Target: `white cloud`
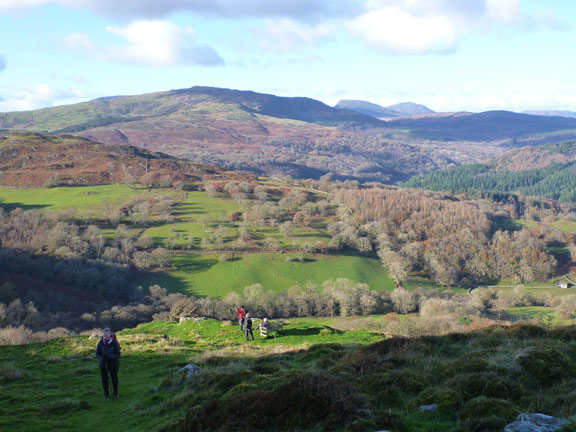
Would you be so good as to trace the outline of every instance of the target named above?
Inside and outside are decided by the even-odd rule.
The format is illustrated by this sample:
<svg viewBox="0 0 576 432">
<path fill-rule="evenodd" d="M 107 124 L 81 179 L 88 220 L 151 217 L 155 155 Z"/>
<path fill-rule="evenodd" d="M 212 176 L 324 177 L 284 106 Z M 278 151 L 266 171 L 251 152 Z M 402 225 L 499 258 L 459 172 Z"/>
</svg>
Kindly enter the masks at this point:
<svg viewBox="0 0 576 432">
<path fill-rule="evenodd" d="M 355 12 L 359 7 L 360 0 L 211 0 L 95 0 L 0 0 L 0 13 L 17 13 L 29 8 L 40 6 L 46 4 L 56 4 L 91 10 L 109 16 L 132 19 L 137 18 L 163 18 L 177 12 L 186 11 L 227 18 L 250 17 L 282 17 L 306 20 L 312 20 L 325 19 L 330 17 L 349 16 Z"/>
<path fill-rule="evenodd" d="M 46 4 L 50 2 L 50 0 L 0 0 L 0 14 L 4 14 L 19 13 L 27 9 L 39 6 Z"/>
<path fill-rule="evenodd" d="M 428 52 L 446 52 L 453 48 L 457 40 L 457 31 L 451 21 L 446 16 L 419 16 L 413 15 L 408 11 L 398 7 L 373 8 L 347 24 L 350 31 L 361 38 L 368 45 L 376 49 L 394 53 L 411 54 L 416 54 Z"/>
<path fill-rule="evenodd" d="M 504 22 L 513 22 L 519 19 L 522 15 L 520 5 L 520 0 L 487 0 L 487 13 L 488 17 L 497 21 Z"/>
<path fill-rule="evenodd" d="M 100 46 L 84 33 L 71 34 L 65 38 L 64 43 L 67 47 L 82 50 L 101 59 L 122 63 L 155 67 L 164 66 L 187 65 L 198 65 L 211 66 L 223 64 L 222 58 L 210 47 L 197 44 L 195 32 L 192 28 L 175 24 L 168 20 L 158 20 L 154 21 L 139 21 L 131 23 L 124 27 L 106 27 L 107 31 L 123 39 L 125 43 L 120 45 L 108 46 Z"/>
<path fill-rule="evenodd" d="M 78 102 L 86 98 L 86 94 L 76 88 L 58 89 L 46 84 L 41 84 L 31 87 L 0 87 L 0 112 L 33 110 L 35 109 L 65 104 Z"/>
<path fill-rule="evenodd" d="M 455 50 L 460 39 L 466 34 L 489 30 L 493 28 L 516 28 L 533 29 L 538 26 L 558 29 L 562 27 L 551 13 L 528 15 L 524 14 L 521 8 L 521 0 L 368 0 L 362 13 L 346 23 L 347 29 L 373 50 L 401 54 L 448 53 Z"/>
<path fill-rule="evenodd" d="M 269 51 L 280 52 L 285 52 L 294 50 L 315 42 L 330 35 L 336 30 L 336 26 L 328 23 L 311 26 L 303 26 L 292 20 L 284 19 L 282 20 L 267 20 L 264 25 L 256 29 L 258 39 L 257 43 L 259 47 Z"/>
</svg>

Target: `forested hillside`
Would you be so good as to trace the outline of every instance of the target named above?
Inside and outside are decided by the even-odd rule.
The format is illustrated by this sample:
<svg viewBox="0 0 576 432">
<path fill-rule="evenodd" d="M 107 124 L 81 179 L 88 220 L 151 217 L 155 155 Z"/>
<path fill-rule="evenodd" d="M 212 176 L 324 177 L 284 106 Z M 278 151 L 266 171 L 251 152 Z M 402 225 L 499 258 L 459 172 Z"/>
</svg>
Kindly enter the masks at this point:
<svg viewBox="0 0 576 432">
<path fill-rule="evenodd" d="M 482 191 L 502 193 L 514 193 L 536 197 L 541 196 L 571 204 L 576 204 L 576 144 L 573 140 L 568 142 L 540 147 L 529 147 L 515 151 L 486 164 L 471 164 L 435 172 L 428 175 L 410 179 L 405 185 L 409 187 L 418 187 L 426 189 L 463 192 L 474 191 Z"/>
</svg>

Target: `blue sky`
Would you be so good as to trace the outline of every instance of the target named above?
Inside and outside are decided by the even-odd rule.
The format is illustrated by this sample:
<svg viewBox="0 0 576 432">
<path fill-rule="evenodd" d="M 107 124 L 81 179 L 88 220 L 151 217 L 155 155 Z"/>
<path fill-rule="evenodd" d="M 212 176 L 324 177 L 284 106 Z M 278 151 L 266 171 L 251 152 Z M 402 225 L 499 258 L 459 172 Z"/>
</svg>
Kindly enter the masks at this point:
<svg viewBox="0 0 576 432">
<path fill-rule="evenodd" d="M 361 99 L 384 105 L 407 101 L 423 103 L 436 111 L 480 111 L 492 109 L 563 109 L 576 111 L 576 2 L 569 0 L 345 0 L 0 0 L 0 111 L 25 110 L 77 102 L 104 96 L 138 94 L 200 85 L 251 90 L 285 96 L 309 96 L 332 105 L 341 99 Z"/>
</svg>

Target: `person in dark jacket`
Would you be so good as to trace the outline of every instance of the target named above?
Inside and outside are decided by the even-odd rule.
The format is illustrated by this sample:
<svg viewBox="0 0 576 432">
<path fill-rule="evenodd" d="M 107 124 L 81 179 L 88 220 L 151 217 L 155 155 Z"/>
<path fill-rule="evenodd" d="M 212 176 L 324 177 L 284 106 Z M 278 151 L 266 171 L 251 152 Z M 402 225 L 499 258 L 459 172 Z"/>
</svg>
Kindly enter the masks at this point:
<svg viewBox="0 0 576 432">
<path fill-rule="evenodd" d="M 249 336 L 251 336 L 251 340 L 254 340 L 254 338 L 252 326 L 252 321 L 250 315 L 250 313 L 246 313 L 244 320 L 245 338 L 247 342 L 249 340 Z"/>
<path fill-rule="evenodd" d="M 112 382 L 113 392 L 113 396 L 116 400 L 118 397 L 118 379 L 119 359 L 121 354 L 120 345 L 116 337 L 108 327 L 103 332 L 103 336 L 98 343 L 96 350 L 96 356 L 100 363 L 100 369 L 102 384 L 104 392 L 104 398 L 106 399 L 110 397 L 109 390 L 109 377 Z"/>
</svg>

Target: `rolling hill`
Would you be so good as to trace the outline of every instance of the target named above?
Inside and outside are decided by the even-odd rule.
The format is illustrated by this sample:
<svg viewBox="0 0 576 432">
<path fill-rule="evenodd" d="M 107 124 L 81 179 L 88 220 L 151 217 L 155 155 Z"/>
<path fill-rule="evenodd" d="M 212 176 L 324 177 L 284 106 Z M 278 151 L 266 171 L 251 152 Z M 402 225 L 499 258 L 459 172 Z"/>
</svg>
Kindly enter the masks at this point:
<svg viewBox="0 0 576 432">
<path fill-rule="evenodd" d="M 69 135 L 46 135 L 34 133 L 0 133 L 0 186 L 43 186 L 50 178 L 54 186 L 59 184 L 68 185 L 85 185 L 119 183 L 124 181 L 128 175 L 137 179 L 150 171 L 156 180 L 164 176 L 169 176 L 172 181 L 182 181 L 189 182 L 204 178 L 218 178 L 224 175 L 223 171 L 216 168 L 133 147 L 98 143 L 85 138 Z M 249 177 L 249 173 L 228 173 L 226 176 Z"/>
<path fill-rule="evenodd" d="M 547 116 L 558 116 L 563 117 L 576 118 L 576 112 L 574 111 L 558 110 L 526 110 L 528 111 L 523 111 L 524 114 L 536 115 Z"/>
<path fill-rule="evenodd" d="M 501 145 L 512 146 L 525 145 L 535 138 L 541 138 L 542 134 L 564 131 L 571 137 L 576 137 L 576 119 L 554 116 L 540 116 L 516 113 L 508 111 L 488 111 L 480 113 L 445 113 L 437 115 L 427 115 L 415 118 L 407 118 L 391 119 L 389 122 L 392 127 L 405 128 L 411 130 L 414 136 L 443 138 L 449 140 L 462 140 L 478 142 L 495 142 Z"/>
<path fill-rule="evenodd" d="M 193 120 L 195 116 L 211 114 L 210 108 L 217 110 L 222 106 L 228 106 L 230 110 L 236 109 L 250 115 L 295 120 L 325 126 L 377 126 L 384 127 L 385 123 L 355 112 L 338 110 L 313 99 L 302 97 L 282 97 L 254 92 L 197 86 L 187 89 L 182 89 L 136 96 L 120 96 L 100 98 L 89 102 L 32 111 L 0 114 L 2 118 L 0 128 L 29 130 L 62 133 L 67 132 L 77 132 L 118 123 L 136 123 L 149 119 L 169 117 L 177 113 L 188 113 Z M 171 120 L 184 120 L 181 118 L 174 118 Z"/>
<path fill-rule="evenodd" d="M 386 122 L 351 111 L 340 110 L 307 98 L 283 98 L 259 93 L 201 87 L 135 96 L 123 96 L 104 98 L 79 104 L 33 111 L 0 114 L 0 128 L 12 130 L 47 131 L 51 133 L 72 133 L 101 142 L 134 146 L 236 170 L 245 169 L 270 175 L 287 174 L 297 177 L 318 178 L 329 173 L 341 178 L 394 182 L 406 179 L 412 175 L 427 172 L 452 164 L 470 161 L 472 152 L 456 152 L 427 147 L 421 143 L 417 147 L 406 141 L 405 133 L 395 134 Z"/>
<path fill-rule="evenodd" d="M 294 177 L 317 178 L 330 173 L 335 178 L 392 183 L 404 181 L 413 176 L 460 164 L 481 161 L 504 152 L 506 147 L 559 141 L 576 137 L 576 119 L 519 114 L 503 111 L 479 113 L 430 113 L 392 118 L 385 121 L 353 111 L 334 108 L 313 99 L 281 97 L 253 92 L 205 87 L 192 88 L 140 95 L 106 97 L 83 103 L 32 111 L 0 114 L 0 129 L 11 131 L 21 130 L 47 133 L 74 134 L 103 143 L 133 146 L 234 170 L 248 170 L 269 175 L 287 174 Z M 394 106 L 403 115 L 426 111 L 425 107 L 409 103 Z M 368 104 L 369 109 L 385 109 Z"/>
</svg>

